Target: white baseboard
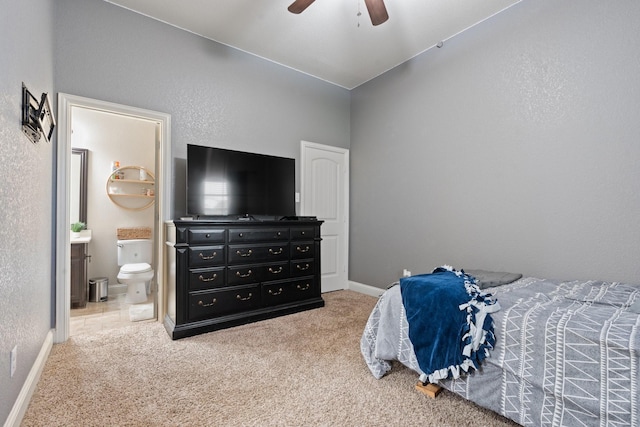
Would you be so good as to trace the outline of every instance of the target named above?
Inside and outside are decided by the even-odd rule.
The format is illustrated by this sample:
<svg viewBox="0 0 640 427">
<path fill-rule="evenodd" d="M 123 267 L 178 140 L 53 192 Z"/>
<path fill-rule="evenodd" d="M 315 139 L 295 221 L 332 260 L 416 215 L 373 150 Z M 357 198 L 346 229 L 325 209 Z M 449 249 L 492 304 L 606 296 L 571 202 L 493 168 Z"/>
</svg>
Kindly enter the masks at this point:
<svg viewBox="0 0 640 427">
<path fill-rule="evenodd" d="M 348 281 L 348 289 L 357 292 L 361 293 L 375 297 L 379 297 L 386 290 L 368 285 L 352 281 Z"/>
<path fill-rule="evenodd" d="M 39 380 L 53 344 L 53 330 L 50 330 L 47 334 L 37 358 L 29 373 L 14 405 L 4 425 L 6 427 L 19 427 L 29 405 L 31 398 Z"/>
</svg>

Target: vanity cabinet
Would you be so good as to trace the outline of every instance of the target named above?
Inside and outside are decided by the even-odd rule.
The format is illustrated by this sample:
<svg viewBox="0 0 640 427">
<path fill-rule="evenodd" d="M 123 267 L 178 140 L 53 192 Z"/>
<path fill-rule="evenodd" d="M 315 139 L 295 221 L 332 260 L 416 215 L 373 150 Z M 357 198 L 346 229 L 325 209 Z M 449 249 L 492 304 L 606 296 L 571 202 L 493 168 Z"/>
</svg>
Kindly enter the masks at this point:
<svg viewBox="0 0 640 427">
<path fill-rule="evenodd" d="M 187 221 L 171 221 L 166 224 L 167 314 L 164 320 L 165 327 L 172 339 L 176 339 L 324 306 L 321 294 L 320 271 L 320 228 L 322 221 L 313 220 L 297 221 L 212 221 L 191 220 Z"/>
<path fill-rule="evenodd" d="M 88 297 L 87 292 L 87 243 L 75 243 L 71 245 L 71 263 L 70 270 L 71 292 L 71 308 L 84 308 L 86 305 Z"/>
</svg>

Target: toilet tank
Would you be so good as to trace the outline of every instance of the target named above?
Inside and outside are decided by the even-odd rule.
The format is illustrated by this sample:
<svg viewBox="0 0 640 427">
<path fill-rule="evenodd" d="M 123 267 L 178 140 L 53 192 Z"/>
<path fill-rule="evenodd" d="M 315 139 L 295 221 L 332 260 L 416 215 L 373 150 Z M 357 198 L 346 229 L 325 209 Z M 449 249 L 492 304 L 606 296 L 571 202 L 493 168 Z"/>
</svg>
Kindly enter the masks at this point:
<svg viewBox="0 0 640 427">
<path fill-rule="evenodd" d="M 117 240 L 117 255 L 118 265 L 121 266 L 126 264 L 139 263 L 147 263 L 151 264 L 152 260 L 152 240 L 148 239 L 133 239 L 129 240 Z"/>
</svg>

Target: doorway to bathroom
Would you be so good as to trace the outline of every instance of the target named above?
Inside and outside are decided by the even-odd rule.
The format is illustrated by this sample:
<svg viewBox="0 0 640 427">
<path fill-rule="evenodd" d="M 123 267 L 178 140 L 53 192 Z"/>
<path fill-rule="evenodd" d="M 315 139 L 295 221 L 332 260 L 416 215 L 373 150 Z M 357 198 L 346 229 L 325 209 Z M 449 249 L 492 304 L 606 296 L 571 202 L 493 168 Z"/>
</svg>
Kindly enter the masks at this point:
<svg viewBox="0 0 640 427">
<path fill-rule="evenodd" d="M 170 151 L 170 116 L 166 114 L 59 93 L 58 168 L 57 213 L 56 342 L 63 342 L 74 331 L 88 333 L 129 324 L 133 321 L 154 320 L 163 317 L 162 266 L 162 226 L 169 213 L 168 199 L 165 194 L 171 176 Z M 146 300 L 133 303 L 127 299 L 128 284 L 119 283 L 118 246 L 123 239 L 149 239 L 153 242 L 150 264 L 155 273 L 146 287 L 148 294 Z M 69 248 L 78 249 L 76 241 L 69 231 L 69 224 L 76 222 L 74 205 L 78 202 L 74 190 L 82 185 L 75 184 L 73 153 L 84 149 L 87 166 L 86 197 L 85 263 L 86 273 L 84 277 L 86 294 L 79 300 L 73 289 L 75 277 L 68 271 L 72 261 Z"/>
</svg>

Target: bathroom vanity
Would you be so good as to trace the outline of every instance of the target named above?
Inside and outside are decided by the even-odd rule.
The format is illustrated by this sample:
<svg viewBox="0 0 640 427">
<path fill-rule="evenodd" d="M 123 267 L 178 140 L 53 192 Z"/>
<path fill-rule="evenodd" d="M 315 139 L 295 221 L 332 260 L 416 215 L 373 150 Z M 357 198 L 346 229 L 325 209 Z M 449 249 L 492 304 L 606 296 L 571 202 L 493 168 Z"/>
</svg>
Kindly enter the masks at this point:
<svg viewBox="0 0 640 427">
<path fill-rule="evenodd" d="M 77 235 L 72 235 L 70 240 L 71 244 L 71 263 L 70 267 L 71 297 L 71 308 L 85 308 L 88 298 L 87 289 L 88 285 L 87 272 L 87 260 L 90 257 L 87 252 L 88 244 L 91 240 L 91 230 L 83 230 Z"/>
<path fill-rule="evenodd" d="M 322 221 L 310 220 L 254 221 L 232 220 L 194 220 L 176 221 L 166 223 L 166 260 L 167 314 L 164 320 L 165 327 L 172 339 L 176 339 L 324 306 L 321 294 L 320 271 L 320 228 Z"/>
</svg>

